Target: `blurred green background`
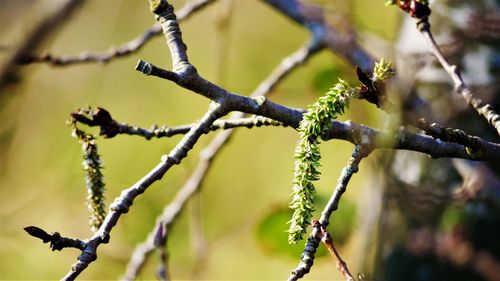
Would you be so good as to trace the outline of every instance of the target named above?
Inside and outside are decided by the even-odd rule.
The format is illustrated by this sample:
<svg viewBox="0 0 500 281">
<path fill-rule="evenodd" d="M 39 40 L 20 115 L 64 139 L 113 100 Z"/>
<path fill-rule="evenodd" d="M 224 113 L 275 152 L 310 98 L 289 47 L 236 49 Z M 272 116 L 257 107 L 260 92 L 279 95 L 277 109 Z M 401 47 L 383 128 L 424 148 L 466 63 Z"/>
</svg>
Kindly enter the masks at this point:
<svg viewBox="0 0 500 281">
<path fill-rule="evenodd" d="M 170 55 L 160 35 L 138 52 L 105 65 L 88 64 L 57 68 L 41 64 L 24 66 L 20 69 L 19 82 L 6 89 L 0 96 L 0 180 L 0 279 L 59 279 L 67 272 L 80 252 L 70 249 L 53 253 L 43 244 L 24 233 L 23 226 L 34 225 L 72 237 L 85 238 L 90 236 L 80 144 L 70 134 L 70 129 L 65 124 L 70 112 L 87 105 L 107 108 L 116 120 L 149 128 L 153 124 L 181 125 L 193 122 L 202 116 L 208 105 L 207 100 L 163 80 L 144 76 L 133 69 L 137 60 L 144 59 L 166 68 L 170 68 Z M 234 137 L 218 156 L 198 198 L 184 211 L 171 231 L 168 242 L 172 279 L 236 279 L 283 280 L 297 264 L 302 245 L 288 247 L 286 240 L 286 207 L 290 194 L 296 132 L 289 128 L 259 128 L 250 130 L 239 128 Z M 181 24 L 190 59 L 201 75 L 236 93 L 248 96 L 283 58 L 293 52 L 308 40 L 308 32 L 261 2 L 252 0 L 233 0 L 230 25 L 225 30 L 217 27 L 216 18 L 229 4 L 227 0 L 216 2 Z M 155 22 L 145 1 L 92 0 L 86 2 L 42 48 L 54 54 L 74 54 L 83 51 L 100 51 L 134 38 Z M 98 248 L 99 258 L 81 275 L 82 279 L 117 279 L 122 275 L 134 246 L 143 240 L 154 224 L 155 218 L 188 178 L 198 160 L 198 153 L 214 137 L 213 133 L 203 137 L 182 164 L 171 169 L 164 178 L 136 200 L 130 212 L 122 218 L 111 234 L 111 243 Z M 132 136 L 119 136 L 112 139 L 97 139 L 103 161 L 108 203 L 145 174 L 179 141 L 180 137 L 148 141 Z M 330 52 L 324 51 L 293 73 L 273 93 L 270 99 L 288 106 L 303 107 L 311 103 L 340 77 L 353 80 L 353 69 Z M 370 168 L 373 164 L 368 160 L 361 165 L 340 205 L 340 211 L 333 216 L 332 231 L 338 242 L 340 251 L 354 273 L 359 272 L 363 252 L 354 236 L 358 217 L 366 214 L 357 210 L 364 193 L 372 188 Z M 350 20 L 360 32 L 370 32 L 390 42 L 398 29 L 398 10 L 383 6 L 383 1 L 318 1 L 332 18 L 340 15 Z M 36 22 L 60 2 L 54 0 L 0 0 L 0 44 L 13 47 Z M 321 209 L 334 187 L 341 169 L 347 161 L 353 146 L 340 140 L 322 144 L 322 178 L 317 184 L 319 200 L 317 208 Z M 369 105 L 355 101 L 344 118 L 379 127 L 383 115 Z M 201 267 L 192 245 L 192 215 L 198 207 L 208 252 Z M 308 280 L 341 279 L 332 258 L 324 255 L 317 260 Z M 157 260 L 156 254 L 150 260 L 140 278 L 154 279 Z M 9 52 L 1 52 L 0 63 L 4 62 Z M 185 1 L 172 1 L 177 10 Z M 84 128 L 96 134 L 96 129 Z"/>
</svg>

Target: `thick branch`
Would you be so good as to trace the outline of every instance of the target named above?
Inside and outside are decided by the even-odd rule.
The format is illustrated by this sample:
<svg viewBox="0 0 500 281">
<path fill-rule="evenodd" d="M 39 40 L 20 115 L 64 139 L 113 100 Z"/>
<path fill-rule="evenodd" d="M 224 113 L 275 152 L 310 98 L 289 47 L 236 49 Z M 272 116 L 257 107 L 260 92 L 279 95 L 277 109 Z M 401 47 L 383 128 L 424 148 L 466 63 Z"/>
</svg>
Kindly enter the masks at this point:
<svg viewBox="0 0 500 281">
<path fill-rule="evenodd" d="M 398 149 L 415 151 L 427 154 L 433 158 L 440 158 L 444 157 L 496 162 L 500 159 L 500 145 L 490 142 L 484 141 L 481 153 L 468 152 L 465 146 L 459 144 L 446 142 L 422 135 L 417 134 L 401 129 L 397 132 L 382 131 L 348 121 L 344 122 L 333 121 L 331 129 L 323 135 L 324 140 L 335 139 L 340 139 L 348 141 L 355 144 L 361 144 L 365 142 L 371 143 L 373 149 Z"/>
</svg>

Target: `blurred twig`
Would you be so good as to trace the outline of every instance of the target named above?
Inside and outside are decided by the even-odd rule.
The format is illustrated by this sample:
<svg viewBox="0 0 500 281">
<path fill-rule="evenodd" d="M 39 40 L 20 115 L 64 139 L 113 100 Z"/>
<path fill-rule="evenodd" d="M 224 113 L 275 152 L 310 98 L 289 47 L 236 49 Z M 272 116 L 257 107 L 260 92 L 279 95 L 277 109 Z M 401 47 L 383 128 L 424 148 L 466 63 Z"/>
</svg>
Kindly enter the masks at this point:
<svg viewBox="0 0 500 281">
<path fill-rule="evenodd" d="M 2 88 L 12 80 L 18 68 L 18 62 L 24 58 L 28 54 L 37 48 L 53 33 L 62 26 L 65 21 L 86 1 L 84 0 L 66 0 L 52 13 L 47 15 L 41 21 L 24 39 L 19 45 L 15 47 L 15 51 L 10 55 L 5 64 L 0 67 L 0 89 Z"/>
<path fill-rule="evenodd" d="M 161 34 L 162 30 L 160 24 L 155 24 L 142 33 L 141 35 L 130 41 L 117 46 L 112 46 L 106 51 L 98 53 L 85 52 L 75 55 L 55 55 L 45 52 L 38 56 L 32 55 L 26 55 L 27 52 L 22 53 L 21 59 L 19 60 L 22 64 L 39 63 L 46 63 L 55 66 L 65 66 L 84 63 L 94 63 L 96 62 L 105 64 L 114 59 L 127 56 L 138 51 L 148 42 L 153 38 Z M 177 21 L 182 21 L 190 17 L 191 15 L 214 2 L 216 0 L 189 0 L 182 9 L 181 8 L 177 14 Z"/>
<path fill-rule="evenodd" d="M 500 136 L 500 115 L 496 113 L 493 107 L 489 104 L 484 103 L 482 100 L 475 96 L 472 90 L 464 81 L 461 76 L 457 66 L 448 64 L 449 63 L 440 50 L 435 40 L 431 31 L 431 26 L 428 21 L 428 17 L 424 17 L 419 20 L 417 24 L 418 29 L 428 43 L 430 51 L 438 60 L 444 69 L 448 74 L 454 83 L 455 91 L 462 96 L 469 105 L 470 105 L 494 127 Z"/>
</svg>

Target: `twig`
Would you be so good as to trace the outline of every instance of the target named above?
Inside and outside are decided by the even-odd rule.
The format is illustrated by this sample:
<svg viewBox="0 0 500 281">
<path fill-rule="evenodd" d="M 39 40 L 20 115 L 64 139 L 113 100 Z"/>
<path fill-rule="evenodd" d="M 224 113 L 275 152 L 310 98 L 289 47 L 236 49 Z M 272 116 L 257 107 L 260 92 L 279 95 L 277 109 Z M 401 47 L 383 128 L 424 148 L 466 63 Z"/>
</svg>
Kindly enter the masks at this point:
<svg viewBox="0 0 500 281">
<path fill-rule="evenodd" d="M 354 151 L 346 166 L 344 167 L 342 171 L 336 187 L 332 195 L 327 204 L 322 212 L 319 222 L 323 227 L 327 227 L 329 224 L 330 217 L 333 211 L 337 210 L 340 199 L 342 195 L 346 190 L 348 184 L 353 174 L 358 172 L 358 168 L 360 161 L 370 153 L 372 149 L 369 145 L 363 144 L 357 144 Z"/>
<path fill-rule="evenodd" d="M 72 118 L 81 123 L 92 127 L 95 126 L 100 126 L 100 134 L 106 138 L 112 138 L 119 134 L 134 135 L 141 136 L 148 140 L 152 138 L 159 138 L 170 137 L 181 134 L 186 134 L 195 124 L 186 125 L 175 127 L 169 127 L 164 125 L 160 127 L 153 125 L 150 130 L 118 122 L 112 118 L 109 112 L 102 108 L 98 107 L 94 110 L 90 109 L 79 109 L 77 112 L 71 113 Z M 285 125 L 272 119 L 267 118 L 260 116 L 253 116 L 249 118 L 243 118 L 224 120 L 217 120 L 210 126 L 210 130 L 213 131 L 221 129 L 224 130 L 242 127 L 251 128 L 265 126 L 285 126 Z"/>
<path fill-rule="evenodd" d="M 331 255 L 336 259 L 337 263 L 337 267 L 339 271 L 343 274 L 347 281 L 354 281 L 354 279 L 348 268 L 347 264 L 346 263 L 341 257 L 336 248 L 333 242 L 333 240 L 330 234 L 326 229 L 325 226 L 320 224 L 320 226 L 322 237 L 321 241 L 322 241 L 328 250 Z M 318 223 L 320 222 L 315 222 Z"/>
<path fill-rule="evenodd" d="M 330 241 L 324 241 L 326 232 L 325 228 L 328 226 L 331 214 L 337 209 L 341 196 L 345 191 L 352 175 L 358 171 L 358 166 L 362 158 L 366 157 L 370 153 L 372 148 L 368 142 L 362 145 L 356 145 L 355 149 L 347 165 L 342 171 L 336 187 L 329 201 L 322 212 L 320 220 L 312 220 L 313 229 L 307 240 L 299 265 L 292 271 L 287 281 L 294 281 L 300 279 L 309 272 L 313 264 L 315 251 L 319 245 L 319 241 L 332 244 L 330 236 Z M 347 277 L 350 276 L 349 270 L 334 248 L 332 249 L 328 248 L 331 245 L 326 245 L 329 251 L 333 250 L 334 254 L 337 258 L 339 267 L 341 268 L 341 272 Z M 350 281 L 354 279 L 346 279 Z"/>
<path fill-rule="evenodd" d="M 365 70 L 373 69 L 374 59 L 370 56 L 368 52 L 359 45 L 353 32 L 347 32 L 343 33 L 336 29 L 327 22 L 323 9 L 315 5 L 305 1 L 295 0 L 262 0 L 264 1 L 294 21 L 308 29 L 318 37 L 322 39 L 324 45 L 333 52 L 338 54 L 345 58 L 350 63 L 354 66 L 358 66 Z"/>
<path fill-rule="evenodd" d="M 456 65 L 450 65 L 439 48 L 434 38 L 430 28 L 430 24 L 426 16 L 417 23 L 417 28 L 426 40 L 432 53 L 438 60 L 444 69 L 448 74 L 454 83 L 455 91 L 462 96 L 469 105 L 470 105 L 494 127 L 500 136 L 500 115 L 496 113 L 492 106 L 483 102 L 480 98 L 475 97 L 475 96 L 471 89 L 463 80 Z"/>
<path fill-rule="evenodd" d="M 420 118 L 416 124 L 417 127 L 422 130 L 428 135 L 432 136 L 434 138 L 442 140 L 448 142 L 452 142 L 460 144 L 466 146 L 469 150 L 470 148 L 472 153 L 481 153 L 482 148 L 484 140 L 478 137 L 472 136 L 467 135 L 464 131 L 457 129 L 448 128 L 443 126 L 436 123 L 429 124 L 424 118 Z"/>
<path fill-rule="evenodd" d="M 196 126 L 192 128 L 169 154 L 162 157 L 162 161 L 144 177 L 128 189 L 122 191 L 121 195 L 114 200 L 110 207 L 110 210 L 101 227 L 88 242 L 85 248 L 75 264 L 71 268 L 67 275 L 62 280 L 73 280 L 92 262 L 97 258 L 96 252 L 99 245 L 103 243 L 108 243 L 110 238 L 110 233 L 118 221 L 122 214 L 127 213 L 135 198 L 139 195 L 145 192 L 148 187 L 156 181 L 161 179 L 162 177 L 172 166 L 180 163 L 182 159 L 186 157 L 189 150 L 191 150 L 197 141 L 208 129 L 215 120 L 225 114 L 223 108 L 217 104 L 212 104 L 210 109 Z"/>
<path fill-rule="evenodd" d="M 104 52 L 98 53 L 85 52 L 75 55 L 65 55 L 57 56 L 46 52 L 38 56 L 27 56 L 25 52 L 23 57 L 19 62 L 23 64 L 40 63 L 46 63 L 55 66 L 65 66 L 86 63 L 94 63 L 96 62 L 105 64 L 116 58 L 125 57 L 140 50 L 146 43 L 156 36 L 161 35 L 162 30 L 160 24 L 155 24 L 142 33 L 141 35 L 130 41 L 119 46 L 113 46 Z M 196 12 L 216 1 L 214 0 L 192 0 L 187 2 L 183 8 L 181 8 L 177 14 L 178 22 L 186 19 Z"/>
<path fill-rule="evenodd" d="M 86 242 L 78 239 L 74 239 L 61 236 L 58 232 L 54 232 L 51 234 L 49 234 L 42 229 L 34 226 L 28 226 L 23 229 L 30 235 L 37 238 L 41 239 L 43 243 L 50 243 L 50 247 L 52 251 L 58 250 L 59 251 L 65 248 L 75 248 L 79 249 L 83 251 L 86 246 Z"/>
<path fill-rule="evenodd" d="M 157 273 L 158 278 L 162 281 L 170 280 L 169 276 L 168 263 L 168 253 L 166 248 L 167 244 L 168 235 L 167 228 L 163 225 L 159 225 L 157 229 L 154 241 L 155 248 L 159 249 L 159 257 L 160 261 Z"/>
<path fill-rule="evenodd" d="M 318 247 L 321 240 L 331 255 L 336 259 L 337 263 L 337 268 L 341 274 L 345 277 L 347 281 L 353 281 L 355 280 L 350 272 L 346 263 L 341 257 L 334 245 L 333 240 L 331 236 L 324 225 L 323 225 L 317 220 L 313 220 L 312 225 L 313 228 L 310 235 L 307 240 L 306 245 L 303 252 L 301 256 L 301 260 L 299 264 L 296 268 L 292 270 L 290 276 L 288 277 L 288 281 L 294 281 L 298 280 L 310 272 L 315 258 L 315 253 Z"/>
<path fill-rule="evenodd" d="M 308 273 L 309 273 L 312 266 L 314 262 L 315 257 L 315 253 L 319 245 L 321 238 L 317 238 L 321 235 L 321 231 L 319 222 L 314 220 L 313 223 L 313 228 L 311 233 L 307 239 L 305 247 L 303 252 L 301 256 L 301 260 L 299 264 L 296 268 L 292 270 L 290 276 L 288 277 L 288 281 L 294 281 L 298 280 Z"/>
<path fill-rule="evenodd" d="M 84 3 L 84 0 L 66 0 L 51 14 L 48 15 L 35 27 L 15 49 L 15 52 L 7 59 L 5 64 L 1 66 L 0 73 L 0 89 L 4 87 L 15 74 L 18 67 L 18 61 L 23 58 L 27 54 L 42 44 L 49 35 L 57 30 L 63 23 L 67 19 L 76 11 L 78 7 Z"/>
</svg>

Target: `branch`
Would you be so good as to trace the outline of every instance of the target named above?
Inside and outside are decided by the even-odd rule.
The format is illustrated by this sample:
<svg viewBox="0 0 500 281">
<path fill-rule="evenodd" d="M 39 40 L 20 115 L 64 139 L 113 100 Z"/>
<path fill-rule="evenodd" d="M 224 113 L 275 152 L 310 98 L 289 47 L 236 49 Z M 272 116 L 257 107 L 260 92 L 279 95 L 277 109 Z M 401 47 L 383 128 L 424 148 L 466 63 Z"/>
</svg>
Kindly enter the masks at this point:
<svg viewBox="0 0 500 281">
<path fill-rule="evenodd" d="M 190 129 L 196 125 L 196 124 L 185 125 L 176 127 L 169 127 L 164 125 L 160 127 L 153 125 L 151 129 L 146 129 L 124 123 L 120 123 L 113 119 L 108 111 L 102 108 L 98 107 L 94 110 L 88 109 L 80 109 L 76 112 L 71 113 L 72 118 L 77 121 L 92 127 L 96 126 L 100 127 L 100 134 L 106 138 L 112 138 L 119 134 L 134 135 L 141 136 L 148 140 L 152 138 L 159 138 L 170 137 L 175 135 L 188 133 Z M 283 124 L 271 119 L 259 116 L 253 116 L 249 118 L 241 118 L 226 120 L 217 120 L 210 126 L 210 130 L 213 131 L 221 129 L 226 130 L 241 127 L 251 128 L 265 126 L 286 126 Z"/>
<path fill-rule="evenodd" d="M 118 46 L 113 46 L 101 53 L 93 53 L 85 52 L 75 55 L 64 55 L 58 56 L 45 52 L 38 56 L 25 56 L 19 62 L 23 64 L 38 63 L 46 63 L 55 66 L 65 66 L 86 63 L 94 63 L 96 62 L 105 64 L 116 58 L 125 57 L 140 50 L 146 43 L 156 36 L 160 35 L 162 30 L 160 24 L 155 24 L 133 40 Z M 179 22 L 186 19 L 196 12 L 216 1 L 214 0 L 190 0 L 178 11 L 177 16 Z"/>
<path fill-rule="evenodd" d="M 333 52 L 338 54 L 345 58 L 350 63 L 354 66 L 358 66 L 365 70 L 372 69 L 374 64 L 374 60 L 365 49 L 362 48 L 357 41 L 354 33 L 348 28 L 349 32 L 341 32 L 327 23 L 323 9 L 316 5 L 298 0 L 262 0 L 273 7 L 297 23 L 305 27 L 322 40 L 324 45 Z"/>
<path fill-rule="evenodd" d="M 122 214 L 127 213 L 135 198 L 139 195 L 145 192 L 148 187 L 156 181 L 161 179 L 163 176 L 172 166 L 180 163 L 182 159 L 186 157 L 189 150 L 191 150 L 201 135 L 207 132 L 214 121 L 226 113 L 220 105 L 213 103 L 209 110 L 196 126 L 192 128 L 169 154 L 162 157 L 162 161 L 151 171 L 134 185 L 127 189 L 122 191 L 119 197 L 117 197 L 111 205 L 110 210 L 102 225 L 94 235 L 88 242 L 81 255 L 63 280 L 73 280 L 92 262 L 97 258 L 96 252 L 98 247 L 103 243 L 108 243 L 110 239 L 110 233 L 118 221 Z"/>
<path fill-rule="evenodd" d="M 320 228 L 322 237 L 321 241 L 323 242 L 325 246 L 328 250 L 331 255 L 331 256 L 335 258 L 337 262 L 337 268 L 340 272 L 345 277 L 347 281 L 353 281 L 355 280 L 350 272 L 346 263 L 341 257 L 336 248 L 333 242 L 333 240 L 330 234 L 326 229 L 325 225 L 320 224 Z M 319 222 L 314 222 L 317 223 Z"/>
<path fill-rule="evenodd" d="M 324 241 L 330 252 L 333 251 L 333 255 L 337 258 L 339 267 L 348 280 L 353 280 L 351 275 L 345 263 L 340 257 L 333 245 L 331 238 L 325 241 L 329 235 L 325 228 L 328 226 L 331 215 L 333 211 L 337 210 L 340 199 L 343 193 L 345 192 L 352 175 L 357 172 L 360 161 L 370 153 L 372 148 L 368 142 L 362 145 L 356 145 L 355 149 L 347 165 L 342 171 L 335 190 L 323 211 L 319 221 L 313 219 L 313 229 L 307 240 L 306 245 L 299 264 L 291 273 L 287 281 L 294 281 L 299 279 L 308 273 L 309 273 L 314 261 L 314 253 L 319 245 L 319 241 Z"/>
<path fill-rule="evenodd" d="M 7 59 L 5 64 L 1 66 L 0 73 L 0 89 L 4 87 L 13 77 L 18 67 L 18 61 L 22 59 L 25 55 L 38 47 L 54 32 L 61 26 L 63 22 L 69 18 L 76 11 L 78 7 L 85 2 L 82 0 L 66 0 L 52 13 L 46 16 L 24 39 L 15 49 L 16 51 Z"/>
<path fill-rule="evenodd" d="M 188 199 L 192 197 L 201 187 L 211 167 L 211 164 L 218 153 L 230 139 L 234 131 L 231 129 L 219 133 L 205 149 L 200 154 L 200 159 L 195 169 L 188 180 L 178 193 L 173 201 L 166 207 L 161 215 L 157 218 L 155 227 L 150 233 L 145 241 L 136 247 L 128 264 L 126 272 L 122 280 L 134 280 L 143 267 L 144 264 L 151 252 L 156 248 L 154 244 L 154 231 L 162 225 L 169 226 L 175 219 L 185 205 Z M 320 49 L 318 41 L 313 41 L 301 47 L 298 51 L 285 58 L 281 62 L 264 81 L 262 81 L 255 91 L 251 95 L 252 97 L 265 96 L 271 92 L 285 77 L 299 66 L 303 64 Z M 241 119 L 245 114 L 241 112 L 234 112 L 228 121 L 237 120 Z"/>
<path fill-rule="evenodd" d="M 359 164 L 361 160 L 369 154 L 371 149 L 368 146 L 356 145 L 355 149 L 352 155 L 347 164 L 343 169 L 334 192 L 329 200 L 322 213 L 319 222 L 324 228 L 329 225 L 331 215 L 334 211 L 338 209 L 338 205 L 341 197 L 346 190 L 348 184 L 353 174 L 358 172 Z"/>
<path fill-rule="evenodd" d="M 412 133 L 402 128 L 396 132 L 382 131 L 348 121 L 344 122 L 333 121 L 331 129 L 323 135 L 324 140 L 335 139 L 340 139 L 348 141 L 354 144 L 358 144 L 369 143 L 373 149 L 398 149 L 415 151 L 427 154 L 433 158 L 442 158 L 442 157 L 467 159 L 471 160 L 496 162 L 500 157 L 500 145 L 490 142 L 484 141 L 482 145 L 483 147 L 481 152 L 475 153 L 469 150 L 464 146 L 456 143 L 446 142 L 419 134 Z"/>
<path fill-rule="evenodd" d="M 457 143 L 467 147 L 467 149 L 471 149 L 471 151 L 477 153 L 481 151 L 483 146 L 484 140 L 478 137 L 472 136 L 467 135 L 464 131 L 457 129 L 448 128 L 443 126 L 436 123 L 429 124 L 425 119 L 421 118 L 416 124 L 417 127 L 422 130 L 428 135 L 434 138 L 449 142 Z"/>
<path fill-rule="evenodd" d="M 443 55 L 436 42 L 431 31 L 429 22 L 428 21 L 428 17 L 425 17 L 417 22 L 417 27 L 420 32 L 428 43 L 431 52 L 438 60 L 444 69 L 448 74 L 454 83 L 455 91 L 462 96 L 469 105 L 470 105 L 494 127 L 500 136 L 500 115 L 496 113 L 493 107 L 489 104 L 484 103 L 481 99 L 476 97 L 469 86 L 464 82 L 456 65 L 450 65 Z"/>
</svg>

